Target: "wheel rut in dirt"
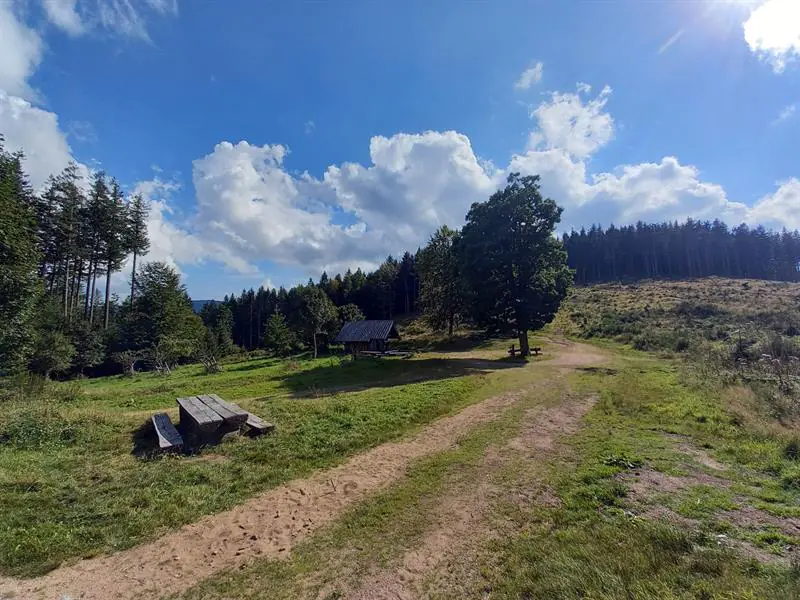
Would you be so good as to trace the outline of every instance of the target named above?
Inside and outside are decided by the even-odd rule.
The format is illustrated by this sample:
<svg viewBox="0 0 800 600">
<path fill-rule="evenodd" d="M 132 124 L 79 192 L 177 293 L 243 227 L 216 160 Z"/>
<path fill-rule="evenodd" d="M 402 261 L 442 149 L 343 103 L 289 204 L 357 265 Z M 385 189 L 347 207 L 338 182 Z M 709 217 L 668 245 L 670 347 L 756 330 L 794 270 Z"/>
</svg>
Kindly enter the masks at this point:
<svg viewBox="0 0 800 600">
<path fill-rule="evenodd" d="M 598 399 L 594 396 L 578 398 L 568 394 L 557 407 L 537 407 L 526 411 L 520 434 L 510 440 L 501 448 L 489 448 L 478 474 L 469 485 L 450 490 L 440 499 L 436 514 L 436 525 L 427 532 L 419 545 L 407 551 L 396 565 L 372 572 L 352 590 L 336 590 L 340 596 L 349 600 L 411 600 L 432 595 L 432 591 L 454 597 L 467 596 L 470 590 L 463 589 L 464 582 L 471 579 L 469 557 L 477 554 L 479 548 L 500 533 L 493 530 L 488 518 L 493 502 L 500 500 L 518 501 L 521 490 L 493 485 L 490 480 L 508 461 L 520 458 L 544 464 L 562 451 L 562 441 L 577 431 L 583 417 Z M 525 488 L 523 502 L 550 505 L 556 500 L 549 489 L 541 486 L 537 489 Z M 333 590 L 322 590 L 317 599 L 329 597 Z M 435 584 L 436 590 L 426 590 L 426 584 Z"/>
<path fill-rule="evenodd" d="M 345 510 L 371 494 L 399 480 L 413 461 L 450 448 L 467 432 L 477 425 L 495 419 L 532 387 L 548 384 L 545 379 L 525 389 L 505 393 L 468 406 L 456 414 L 442 418 L 424 427 L 414 436 L 402 441 L 387 443 L 352 457 L 341 465 L 283 485 L 266 492 L 226 512 L 211 515 L 151 542 L 124 551 L 81 561 L 74 565 L 64 566 L 38 578 L 26 580 L 0 578 L 0 599 L 57 599 L 61 598 L 104 599 L 155 598 L 180 592 L 217 572 L 239 566 L 261 557 L 284 557 L 290 553 L 293 545 L 340 516 Z M 534 364 L 529 368 L 539 370 L 539 366 L 575 367 L 601 363 L 605 358 L 600 352 L 588 346 L 570 344 L 561 348 L 553 360 Z M 567 369 L 556 369 L 561 375 Z"/>
</svg>

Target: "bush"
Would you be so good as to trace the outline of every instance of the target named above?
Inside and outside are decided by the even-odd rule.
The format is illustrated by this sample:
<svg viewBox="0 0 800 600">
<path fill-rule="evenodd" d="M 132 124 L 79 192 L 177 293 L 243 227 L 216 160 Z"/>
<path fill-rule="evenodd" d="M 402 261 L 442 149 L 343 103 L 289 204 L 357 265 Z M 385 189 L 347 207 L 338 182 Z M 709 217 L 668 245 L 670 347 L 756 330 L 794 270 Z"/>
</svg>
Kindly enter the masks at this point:
<svg viewBox="0 0 800 600">
<path fill-rule="evenodd" d="M 0 427 L 0 443 L 10 445 L 18 449 L 27 450 L 35 450 L 50 447 L 59 447 L 73 444 L 77 437 L 77 431 L 74 425 L 60 414 L 54 407 L 48 406 L 29 407 L 25 406 L 11 413 L 7 419 Z"/>
<path fill-rule="evenodd" d="M 784 457 L 790 460 L 800 460 L 800 438 L 795 437 L 785 444 L 783 453 Z"/>
<path fill-rule="evenodd" d="M 684 317 L 700 319 L 706 319 L 721 314 L 722 311 L 714 305 L 709 303 L 702 303 L 696 304 L 689 301 L 681 301 L 672 311 L 677 315 Z"/>
<path fill-rule="evenodd" d="M 688 338 L 682 336 L 675 339 L 674 350 L 679 353 L 686 352 L 690 347 L 690 342 Z"/>
</svg>

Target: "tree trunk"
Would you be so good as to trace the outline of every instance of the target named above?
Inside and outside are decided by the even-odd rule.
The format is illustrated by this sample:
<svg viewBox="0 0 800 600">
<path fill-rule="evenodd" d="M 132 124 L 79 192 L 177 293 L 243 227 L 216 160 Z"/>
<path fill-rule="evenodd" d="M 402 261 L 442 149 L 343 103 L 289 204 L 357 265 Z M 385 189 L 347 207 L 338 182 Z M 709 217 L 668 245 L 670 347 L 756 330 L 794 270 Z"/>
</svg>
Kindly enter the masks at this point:
<svg viewBox="0 0 800 600">
<path fill-rule="evenodd" d="M 314 352 L 313 356 L 316 360 L 317 356 L 317 341 L 316 332 L 312 334 L 314 350 Z"/>
<path fill-rule="evenodd" d="M 135 250 L 133 253 L 133 260 L 131 280 L 131 287 L 130 300 L 131 304 L 133 303 L 135 286 L 136 271 L 137 253 Z"/>
<path fill-rule="evenodd" d="M 69 312 L 69 291 L 70 287 L 69 258 L 67 257 L 64 262 L 64 280 L 63 303 L 63 308 L 64 318 L 68 320 Z"/>
<path fill-rule="evenodd" d="M 79 292 L 81 277 L 83 266 L 83 259 L 80 258 L 76 267 L 73 272 L 72 294 L 70 300 L 70 309 L 73 314 L 76 310 L 79 299 Z"/>
<path fill-rule="evenodd" d="M 108 330 L 110 311 L 110 289 L 111 269 L 111 265 L 109 261 L 106 276 L 105 296 L 104 317 L 104 330 Z"/>
<path fill-rule="evenodd" d="M 527 329 L 521 330 L 519 332 L 520 354 L 521 356 L 525 357 L 529 356 L 530 353 L 528 339 L 528 333 Z"/>
<path fill-rule="evenodd" d="M 453 336 L 454 326 L 454 311 L 450 311 L 449 318 L 449 323 L 448 332 L 449 336 Z"/>
<path fill-rule="evenodd" d="M 89 309 L 91 297 L 91 285 L 93 265 L 93 259 L 91 256 L 90 258 L 87 271 L 87 276 L 84 312 L 84 319 L 88 319 L 89 315 Z"/>
<path fill-rule="evenodd" d="M 93 321 L 95 302 L 96 285 L 97 267 L 96 262 L 93 268 L 91 287 L 91 295 L 89 313 L 89 323 L 92 325 Z"/>
</svg>

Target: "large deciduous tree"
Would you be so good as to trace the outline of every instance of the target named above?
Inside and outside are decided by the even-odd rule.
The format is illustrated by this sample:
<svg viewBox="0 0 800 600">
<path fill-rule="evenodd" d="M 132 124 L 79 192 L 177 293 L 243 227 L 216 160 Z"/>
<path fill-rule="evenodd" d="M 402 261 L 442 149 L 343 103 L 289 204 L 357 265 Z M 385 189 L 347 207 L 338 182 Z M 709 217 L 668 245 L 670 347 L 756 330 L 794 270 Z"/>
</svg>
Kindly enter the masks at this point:
<svg viewBox="0 0 800 600">
<path fill-rule="evenodd" d="M 540 328 L 553 319 L 572 282 L 572 272 L 567 265 L 567 255 L 561 242 L 554 235 L 556 225 L 560 222 L 562 210 L 554 201 L 541 195 L 538 176 L 522 176 L 518 173 L 510 173 L 506 187 L 492 195 L 487 202 L 473 204 L 468 213 L 459 246 L 462 272 L 471 290 L 470 307 L 477 322 L 495 330 L 515 330 L 519 338 L 521 354 L 526 357 L 529 353 L 527 331 Z"/>
<path fill-rule="evenodd" d="M 301 312 L 302 328 L 311 340 L 313 349 L 313 356 L 317 359 L 318 351 L 318 335 L 328 336 L 338 324 L 338 313 L 335 306 L 322 289 L 312 283 L 302 289 L 301 293 L 302 305 Z"/>
<path fill-rule="evenodd" d="M 447 328 L 449 335 L 452 335 L 455 323 L 464 310 L 465 302 L 465 293 L 463 281 L 459 275 L 459 266 L 455 246 L 459 233 L 443 225 L 431 238 L 427 246 L 418 252 L 416 263 L 416 269 L 420 277 L 420 302 L 425 319 L 436 330 Z"/>
</svg>

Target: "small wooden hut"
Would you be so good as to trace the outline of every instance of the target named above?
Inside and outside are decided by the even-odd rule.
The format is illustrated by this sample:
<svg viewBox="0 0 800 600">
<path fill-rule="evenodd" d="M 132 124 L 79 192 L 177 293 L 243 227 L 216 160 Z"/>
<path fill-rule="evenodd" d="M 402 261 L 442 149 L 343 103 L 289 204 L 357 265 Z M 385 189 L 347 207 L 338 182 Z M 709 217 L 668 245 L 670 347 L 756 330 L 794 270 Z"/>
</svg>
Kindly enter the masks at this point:
<svg viewBox="0 0 800 600">
<path fill-rule="evenodd" d="M 353 354 L 366 351 L 377 352 L 386 352 L 390 339 L 400 339 L 394 320 L 364 320 L 362 321 L 354 321 L 346 323 L 333 342 L 344 344 L 347 351 Z"/>
</svg>

